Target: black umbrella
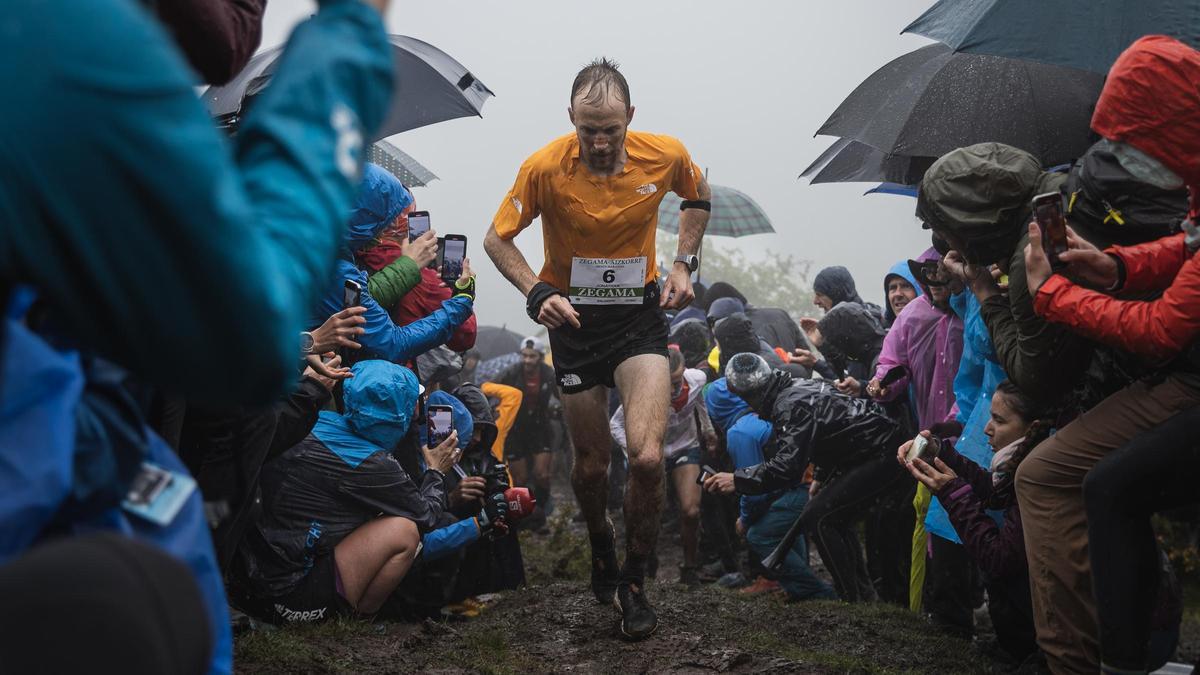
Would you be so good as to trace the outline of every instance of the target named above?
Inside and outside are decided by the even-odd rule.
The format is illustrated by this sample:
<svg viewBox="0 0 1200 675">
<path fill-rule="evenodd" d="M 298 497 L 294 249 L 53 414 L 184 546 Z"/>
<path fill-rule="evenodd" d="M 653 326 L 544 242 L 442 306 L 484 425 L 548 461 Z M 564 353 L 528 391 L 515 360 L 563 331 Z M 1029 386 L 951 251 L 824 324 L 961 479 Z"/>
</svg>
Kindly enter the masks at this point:
<svg viewBox="0 0 1200 675">
<path fill-rule="evenodd" d="M 844 138 L 838 140 L 823 153 L 802 173 L 800 177 L 811 177 L 811 184 L 841 182 L 881 182 L 908 185 L 916 185 L 937 157 L 916 157 L 901 155 L 890 155 L 853 139 Z"/>
<path fill-rule="evenodd" d="M 389 113 L 371 141 L 409 130 L 447 120 L 468 116 L 480 116 L 484 101 L 494 94 L 457 61 L 432 45 L 408 36 L 390 35 L 394 65 L 395 83 Z M 212 116 L 217 118 L 222 126 L 235 128 L 248 103 L 270 82 L 283 47 L 277 47 L 257 54 L 229 84 L 207 89 L 201 97 Z"/>
<path fill-rule="evenodd" d="M 1034 154 L 1045 165 L 1066 163 L 1083 154 L 1094 140 L 1089 129 L 1091 113 L 1104 81 L 1102 76 L 1089 72 L 1010 58 L 953 52 L 945 45 L 933 44 L 901 56 L 873 73 L 849 95 L 816 133 L 855 139 L 888 155 L 937 157 L 959 147 L 990 141 L 1006 143 Z"/>
<path fill-rule="evenodd" d="M 1200 2 L 1189 0 L 941 0 L 903 30 L 940 41 L 959 51 L 1011 57 L 1076 68 L 1106 74 L 1118 55 L 1139 37 L 1152 34 L 1169 35 L 1200 49 Z"/>
<path fill-rule="evenodd" d="M 503 327 L 485 326 L 478 326 L 476 340 L 474 349 L 480 352 L 480 361 L 486 361 L 495 357 L 520 351 L 520 342 L 525 337 Z"/>
</svg>

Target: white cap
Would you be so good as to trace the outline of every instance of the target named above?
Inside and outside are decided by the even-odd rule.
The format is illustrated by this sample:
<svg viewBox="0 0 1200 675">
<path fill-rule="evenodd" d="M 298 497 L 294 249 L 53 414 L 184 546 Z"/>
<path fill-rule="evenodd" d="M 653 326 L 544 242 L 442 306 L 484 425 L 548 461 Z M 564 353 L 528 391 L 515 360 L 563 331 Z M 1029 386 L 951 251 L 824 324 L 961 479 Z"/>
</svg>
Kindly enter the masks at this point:
<svg viewBox="0 0 1200 675">
<path fill-rule="evenodd" d="M 533 336 L 529 336 L 522 339 L 520 343 L 521 350 L 530 349 L 542 354 L 545 354 L 545 347 L 543 342 L 540 338 Z"/>
</svg>

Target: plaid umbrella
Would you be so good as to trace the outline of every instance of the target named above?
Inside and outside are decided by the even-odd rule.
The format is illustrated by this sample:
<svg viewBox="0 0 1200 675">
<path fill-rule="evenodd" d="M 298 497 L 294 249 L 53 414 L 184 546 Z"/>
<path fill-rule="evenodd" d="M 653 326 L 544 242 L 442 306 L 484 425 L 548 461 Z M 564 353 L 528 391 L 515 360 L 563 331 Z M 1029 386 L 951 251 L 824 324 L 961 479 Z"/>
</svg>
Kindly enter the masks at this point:
<svg viewBox="0 0 1200 675">
<path fill-rule="evenodd" d="M 475 380 L 476 384 L 492 381 L 508 368 L 521 361 L 521 352 L 514 352 L 485 360 L 478 364 L 475 373 Z"/>
<path fill-rule="evenodd" d="M 422 187 L 438 177 L 412 157 L 387 141 L 378 141 L 369 147 L 367 161 L 378 165 L 392 174 L 407 187 Z"/>
<path fill-rule="evenodd" d="M 747 195 L 733 188 L 711 184 L 712 200 L 711 216 L 705 234 L 718 236 L 739 237 L 762 233 L 774 233 L 775 231 L 768 218 L 759 205 Z M 681 198 L 673 193 L 668 193 L 661 202 L 658 217 L 658 229 L 673 233 L 678 233 Z"/>
</svg>

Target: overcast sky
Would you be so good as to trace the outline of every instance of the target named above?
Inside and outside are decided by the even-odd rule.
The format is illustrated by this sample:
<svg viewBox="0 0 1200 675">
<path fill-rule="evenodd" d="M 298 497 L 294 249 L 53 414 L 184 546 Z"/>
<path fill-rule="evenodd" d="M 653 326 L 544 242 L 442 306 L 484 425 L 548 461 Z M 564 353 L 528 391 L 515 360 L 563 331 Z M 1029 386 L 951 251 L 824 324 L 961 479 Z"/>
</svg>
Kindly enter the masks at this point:
<svg viewBox="0 0 1200 675">
<path fill-rule="evenodd" d="M 748 1 L 739 4 L 709 0 L 609 0 L 600 4 L 561 0 L 432 0 L 420 3 L 396 0 L 387 15 L 387 31 L 423 39 L 453 56 L 497 94 L 484 105 L 483 117 L 454 120 L 397 135 L 390 139 L 440 177 L 428 187 L 414 190 L 420 207 L 430 211 L 433 225 L 440 233 L 464 233 L 481 282 L 477 310 L 481 324 L 505 325 L 523 334 L 536 328 L 524 314 L 524 298 L 499 275 L 482 250 L 482 238 L 521 161 L 550 140 L 571 130 L 566 111 L 571 83 L 580 66 L 601 55 L 616 59 L 629 82 L 636 111 L 632 128 L 680 137 L 713 183 L 731 186 L 750 194 L 766 211 L 778 233 L 737 239 L 707 237 L 705 246 L 738 247 L 752 258 L 772 248 L 814 261 L 813 270 L 840 263 L 851 270 L 865 299 L 882 303 L 882 277 L 895 260 L 917 256 L 930 242 L 913 216 L 914 200 L 903 196 L 863 195 L 868 183 L 810 185 L 796 176 L 835 139 L 812 135 L 848 93 L 879 66 L 929 41 L 898 32 L 934 0 Z M 284 42 L 292 27 L 316 10 L 309 0 L 269 0 L 262 46 L 270 47 Z M 543 261 L 540 228 L 536 223 L 515 240 L 537 271 Z"/>
</svg>

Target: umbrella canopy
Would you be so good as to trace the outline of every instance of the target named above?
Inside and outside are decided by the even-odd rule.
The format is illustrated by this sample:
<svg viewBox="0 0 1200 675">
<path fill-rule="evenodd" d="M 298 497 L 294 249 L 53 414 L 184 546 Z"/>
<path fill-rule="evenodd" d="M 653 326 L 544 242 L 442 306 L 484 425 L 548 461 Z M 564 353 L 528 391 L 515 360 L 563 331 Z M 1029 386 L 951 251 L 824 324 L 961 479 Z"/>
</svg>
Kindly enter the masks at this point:
<svg viewBox="0 0 1200 675">
<path fill-rule="evenodd" d="M 1094 140 L 1089 127 L 1092 110 L 1103 83 L 1103 77 L 1089 72 L 1004 57 L 956 53 L 946 46 L 934 43 L 899 57 L 873 73 L 849 95 L 816 133 L 854 139 L 890 155 L 938 157 L 956 148 L 989 141 L 1004 143 L 1031 152 L 1045 165 L 1067 162 L 1083 154 Z"/>
<path fill-rule="evenodd" d="M 800 177 L 811 177 L 811 184 L 841 182 L 882 182 L 909 185 L 916 185 L 937 157 L 917 157 L 888 154 L 853 139 L 844 138 L 838 140 L 825 151 L 802 173 Z"/>
<path fill-rule="evenodd" d="M 497 356 L 480 362 L 475 371 L 474 377 L 476 384 L 486 382 L 493 381 L 505 370 L 521 361 L 521 356 L 520 352 L 514 352 Z"/>
<path fill-rule="evenodd" d="M 468 116 L 480 116 L 484 102 L 493 93 L 452 57 L 425 42 L 407 36 L 389 35 L 395 68 L 395 85 L 389 112 L 373 140 L 442 121 Z M 270 82 L 283 47 L 276 47 L 262 52 L 253 57 L 242 71 L 228 84 L 207 89 L 201 97 L 212 116 L 219 118 L 224 126 L 236 126 L 238 118 L 244 114 L 247 104 Z"/>
<path fill-rule="evenodd" d="M 525 337 L 503 327 L 485 326 L 478 326 L 474 349 L 480 353 L 480 360 L 485 361 L 501 355 L 519 352 L 520 348 L 520 341 Z"/>
<path fill-rule="evenodd" d="M 733 188 L 711 184 L 711 214 L 705 234 L 718 236 L 739 237 L 763 233 L 771 233 L 775 231 L 764 211 L 747 195 Z M 660 204 L 658 216 L 658 228 L 671 233 L 678 233 L 681 198 L 673 193 L 668 193 Z"/>
<path fill-rule="evenodd" d="M 902 31 L 925 36 L 943 43 L 958 51 L 1018 58 L 1106 74 L 1118 55 L 1133 42 L 1144 35 L 1164 33 L 1200 49 L 1200 4 L 1192 0 L 1002 0 L 940 0 Z"/>
<path fill-rule="evenodd" d="M 397 178 L 407 187 L 422 187 L 438 177 L 412 157 L 387 141 L 380 140 L 371 145 L 368 150 L 367 161 L 379 165 Z"/>
</svg>

